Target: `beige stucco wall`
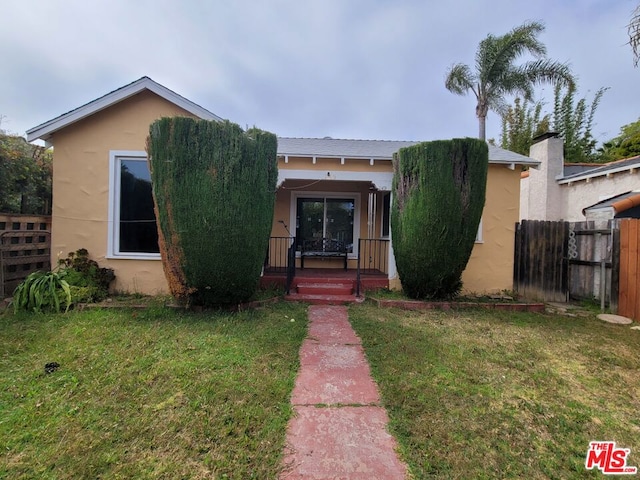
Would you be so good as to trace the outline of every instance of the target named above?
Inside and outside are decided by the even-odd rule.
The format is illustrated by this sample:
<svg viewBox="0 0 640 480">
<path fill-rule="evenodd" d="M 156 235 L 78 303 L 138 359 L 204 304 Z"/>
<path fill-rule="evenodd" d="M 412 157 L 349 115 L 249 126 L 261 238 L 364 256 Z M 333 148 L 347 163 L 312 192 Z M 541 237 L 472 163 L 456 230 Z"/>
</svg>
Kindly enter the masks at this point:
<svg viewBox="0 0 640 480">
<path fill-rule="evenodd" d="M 116 277 L 113 287 L 116 291 L 150 294 L 166 293 L 168 289 L 160 260 L 116 260 L 107 258 L 109 177 L 109 150 L 129 150 L 144 151 L 149 124 L 162 116 L 193 116 L 175 105 L 148 91 L 144 91 L 109 108 L 56 132 L 51 140 L 54 146 L 53 174 L 52 263 L 56 263 L 58 254 L 64 257 L 70 252 L 82 248 L 88 249 L 90 256 L 102 266 L 114 269 Z"/>
<path fill-rule="evenodd" d="M 482 222 L 482 232 L 483 242 L 475 244 L 471 257 L 462 277 L 464 291 L 480 293 L 498 292 L 502 290 L 513 290 L 513 268 L 515 225 L 519 218 L 520 169 L 511 170 L 504 166 L 490 164 L 487 183 L 487 193 Z"/>
</svg>

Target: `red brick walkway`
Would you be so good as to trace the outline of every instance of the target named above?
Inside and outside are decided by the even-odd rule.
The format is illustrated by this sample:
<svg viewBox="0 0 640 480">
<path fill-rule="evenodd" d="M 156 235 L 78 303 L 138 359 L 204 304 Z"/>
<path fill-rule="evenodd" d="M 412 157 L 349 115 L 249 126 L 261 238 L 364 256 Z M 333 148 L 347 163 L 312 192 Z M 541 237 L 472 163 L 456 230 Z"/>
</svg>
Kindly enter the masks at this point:
<svg viewBox="0 0 640 480">
<path fill-rule="evenodd" d="M 385 411 L 379 404 L 380 399 L 376 385 L 372 379 L 360 340 L 356 335 L 348 321 L 347 308 L 339 306 L 309 306 L 309 333 L 300 350 L 301 366 L 292 395 L 294 414 L 288 425 L 284 465 L 281 480 L 306 479 L 310 480 L 331 479 L 357 480 L 388 479 L 405 479 L 407 470 L 395 452 L 396 442 L 386 430 L 388 419 Z"/>
</svg>

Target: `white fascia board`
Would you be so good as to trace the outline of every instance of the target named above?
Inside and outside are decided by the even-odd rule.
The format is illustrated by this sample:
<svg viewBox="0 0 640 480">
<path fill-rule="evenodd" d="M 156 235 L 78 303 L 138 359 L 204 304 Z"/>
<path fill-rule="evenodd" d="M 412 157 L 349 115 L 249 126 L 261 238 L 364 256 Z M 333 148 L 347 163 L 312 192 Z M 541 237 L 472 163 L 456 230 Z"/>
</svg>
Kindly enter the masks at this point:
<svg viewBox="0 0 640 480">
<path fill-rule="evenodd" d="M 640 167 L 640 161 L 638 164 L 634 164 L 595 173 L 591 174 L 586 174 L 574 177 L 566 178 L 557 181 L 560 184 L 566 184 L 589 179 L 601 176 L 606 176 L 607 174 L 611 174 L 629 171 L 632 171 Z"/>
<path fill-rule="evenodd" d="M 55 131 L 70 125 L 139 93 L 146 89 L 202 119 L 222 121 L 222 119 L 214 114 L 148 78 L 145 77 L 139 80 L 95 100 L 78 108 L 42 124 L 27 131 L 27 141 L 31 142 L 37 139 L 47 140 Z"/>
<path fill-rule="evenodd" d="M 498 165 L 504 165 L 511 169 L 512 165 L 514 170 L 516 165 L 527 166 L 537 168 L 541 165 L 541 162 L 534 160 L 493 160 L 489 159 L 489 164 Z"/>
<path fill-rule="evenodd" d="M 302 158 L 311 158 L 313 157 L 325 159 L 344 159 L 365 160 L 371 163 L 371 161 L 393 161 L 392 157 L 378 157 L 349 155 L 329 155 L 321 154 L 311 155 L 307 153 L 303 154 L 299 154 L 288 152 L 278 152 L 277 155 L 283 158 L 289 158 L 293 157 Z M 519 160 L 515 161 L 511 160 L 493 160 L 489 159 L 489 164 L 498 165 L 504 165 L 511 169 L 515 169 L 516 165 L 528 166 L 537 169 L 541 164 L 541 162 L 533 160 L 527 161 L 523 161 Z"/>
<path fill-rule="evenodd" d="M 285 157 L 292 158 L 292 157 L 299 158 L 309 158 L 328 159 L 351 160 L 365 160 L 370 162 L 373 158 L 370 156 L 346 155 L 318 154 L 311 155 L 307 153 L 303 154 L 299 154 L 287 152 L 277 152 L 277 157 L 287 158 Z M 374 157 L 373 160 L 377 161 L 381 160 L 388 161 L 392 161 L 392 157 Z"/>
<path fill-rule="evenodd" d="M 317 180 L 340 181 L 348 181 L 371 182 L 380 190 L 387 191 L 391 190 L 393 176 L 393 172 L 365 172 L 337 170 L 330 171 L 320 170 L 306 170 L 278 169 L 278 186 L 281 186 L 285 180 Z"/>
</svg>

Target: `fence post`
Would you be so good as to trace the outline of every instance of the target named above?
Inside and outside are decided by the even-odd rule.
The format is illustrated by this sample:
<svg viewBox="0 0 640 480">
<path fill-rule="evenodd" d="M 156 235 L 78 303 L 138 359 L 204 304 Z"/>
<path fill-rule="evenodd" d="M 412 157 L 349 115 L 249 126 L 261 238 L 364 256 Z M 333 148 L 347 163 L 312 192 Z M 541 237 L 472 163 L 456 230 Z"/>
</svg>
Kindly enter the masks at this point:
<svg viewBox="0 0 640 480">
<path fill-rule="evenodd" d="M 611 275 L 610 298 L 610 309 L 614 314 L 618 314 L 618 302 L 620 277 L 620 231 L 619 220 L 610 220 L 611 236 Z"/>
</svg>

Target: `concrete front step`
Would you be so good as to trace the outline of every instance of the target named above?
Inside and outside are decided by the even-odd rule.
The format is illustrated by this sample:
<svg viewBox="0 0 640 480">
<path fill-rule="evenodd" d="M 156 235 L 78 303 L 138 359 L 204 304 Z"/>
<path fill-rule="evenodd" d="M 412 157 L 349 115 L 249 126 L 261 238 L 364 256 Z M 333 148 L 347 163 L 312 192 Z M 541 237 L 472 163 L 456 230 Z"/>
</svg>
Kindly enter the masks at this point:
<svg viewBox="0 0 640 480">
<path fill-rule="evenodd" d="M 363 301 L 364 297 L 357 297 L 353 294 L 349 295 L 334 295 L 312 294 L 292 293 L 288 295 L 285 295 L 284 299 L 288 301 L 296 301 L 303 302 L 315 305 L 342 305 L 352 303 L 359 303 Z"/>
<path fill-rule="evenodd" d="M 306 282 L 304 283 L 298 283 L 296 287 L 297 293 L 302 294 L 327 295 L 349 295 L 353 294 L 353 282 L 330 283 Z"/>
</svg>

